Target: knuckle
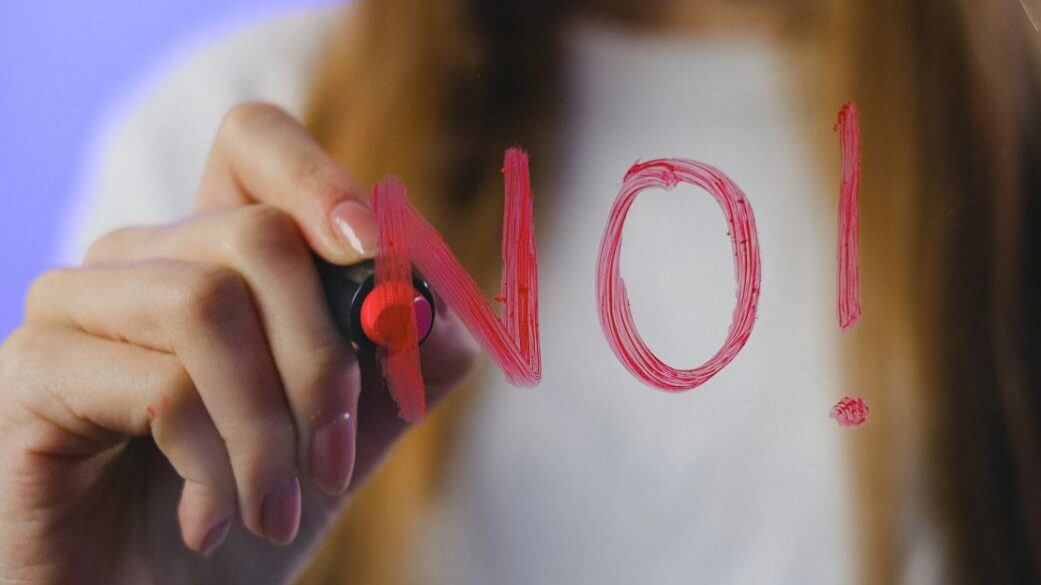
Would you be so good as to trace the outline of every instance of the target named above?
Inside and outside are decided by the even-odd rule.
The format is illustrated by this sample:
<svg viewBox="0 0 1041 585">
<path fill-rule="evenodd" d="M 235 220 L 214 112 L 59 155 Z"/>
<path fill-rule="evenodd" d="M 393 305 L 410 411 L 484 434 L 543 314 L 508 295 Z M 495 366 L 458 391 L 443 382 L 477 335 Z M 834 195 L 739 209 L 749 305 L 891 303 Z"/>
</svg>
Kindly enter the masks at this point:
<svg viewBox="0 0 1041 585">
<path fill-rule="evenodd" d="M 285 460 L 285 465 L 291 465 L 295 453 L 296 431 L 294 424 L 285 411 L 279 412 L 262 413 L 258 416 L 244 417 L 217 426 L 228 448 L 229 455 L 233 458 L 253 458 L 267 465 L 277 465 Z"/>
<path fill-rule="evenodd" d="M 208 419 L 205 407 L 185 369 L 178 364 L 164 368 L 160 375 L 160 390 L 158 402 L 150 406 L 152 419 L 151 429 L 153 438 L 160 450 L 167 454 L 181 433 L 195 431 L 191 426 L 192 421 Z"/>
<path fill-rule="evenodd" d="M 121 227 L 106 233 L 89 245 L 84 257 L 84 264 L 109 261 L 126 253 L 127 248 L 126 244 L 138 228 L 132 227 Z"/>
<path fill-rule="evenodd" d="M 39 394 L 33 381 L 36 377 L 31 374 L 42 364 L 49 362 L 53 353 L 53 347 L 47 335 L 37 328 L 23 325 L 12 333 L 0 346 L 0 393 L 12 393 L 16 397 L 20 395 L 31 396 Z"/>
<path fill-rule="evenodd" d="M 232 269 L 222 266 L 215 266 L 192 270 L 178 292 L 179 316 L 184 318 L 191 324 L 209 324 L 226 322 L 240 315 L 250 302 L 250 295 L 246 284 L 242 277 Z"/>
<path fill-rule="evenodd" d="M 160 406 L 176 409 L 186 408 L 198 401 L 198 397 L 193 380 L 181 362 L 172 358 L 162 366 L 156 369 L 156 387 L 162 403 Z"/>
<path fill-rule="evenodd" d="M 356 356 L 339 340 L 335 345 L 312 348 L 308 350 L 308 363 L 305 372 L 306 379 L 300 381 L 302 387 L 307 389 L 307 396 L 312 397 L 303 415 L 313 418 L 332 412 L 337 412 L 356 400 L 361 390 L 361 375 Z"/>
<path fill-rule="evenodd" d="M 311 199 L 321 202 L 332 202 L 341 200 L 346 196 L 355 197 L 353 185 L 338 167 L 326 160 L 317 160 L 313 158 L 308 158 L 295 163 L 291 171 L 291 177 L 295 184 Z"/>
<path fill-rule="evenodd" d="M 0 380 L 11 380 L 15 369 L 21 364 L 25 363 L 27 357 L 33 355 L 32 349 L 38 344 L 37 340 L 33 339 L 32 329 L 24 326 L 15 330 L 0 345 Z"/>
<path fill-rule="evenodd" d="M 31 283 L 26 294 L 25 305 L 25 313 L 28 318 L 43 313 L 46 306 L 52 303 L 56 296 L 60 294 L 63 278 L 67 269 L 56 269 L 39 274 Z"/>
<path fill-rule="evenodd" d="M 290 215 L 273 206 L 261 204 L 244 207 L 239 210 L 228 235 L 228 240 L 232 253 L 243 258 L 276 258 L 298 253 L 301 247 L 301 237 L 295 222 Z"/>
<path fill-rule="evenodd" d="M 255 101 L 242 103 L 234 106 L 226 113 L 219 127 L 218 138 L 226 139 L 241 135 L 244 131 L 248 132 L 252 128 L 279 119 L 285 118 L 289 115 L 280 107 L 270 103 Z"/>
</svg>

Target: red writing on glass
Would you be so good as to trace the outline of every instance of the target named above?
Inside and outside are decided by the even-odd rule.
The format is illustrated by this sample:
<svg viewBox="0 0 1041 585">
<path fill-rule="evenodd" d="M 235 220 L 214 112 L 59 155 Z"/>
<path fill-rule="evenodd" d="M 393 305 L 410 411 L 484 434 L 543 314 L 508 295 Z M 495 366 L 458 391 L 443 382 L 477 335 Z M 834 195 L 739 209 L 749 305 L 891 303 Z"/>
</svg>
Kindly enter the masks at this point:
<svg viewBox="0 0 1041 585">
<path fill-rule="evenodd" d="M 838 303 L 837 308 L 839 325 L 842 331 L 847 331 L 856 324 L 862 313 L 860 300 L 859 237 L 858 205 L 860 186 L 860 171 L 861 141 L 857 107 L 852 101 L 841 107 L 834 129 L 840 134 L 841 160 L 841 185 L 838 224 Z"/>
<path fill-rule="evenodd" d="M 760 293 L 761 263 L 755 218 L 747 197 L 726 174 L 708 165 L 689 159 L 658 159 L 634 164 L 627 173 L 608 219 L 597 259 L 596 299 L 602 331 L 615 355 L 634 376 L 651 386 L 675 393 L 701 386 L 729 364 L 744 347 L 755 324 Z M 425 415 L 424 385 L 420 369 L 410 266 L 415 265 L 446 304 L 475 337 L 513 385 L 534 387 L 541 379 L 536 248 L 533 229 L 532 198 L 527 154 L 518 148 L 507 149 L 504 160 L 505 207 L 502 245 L 503 273 L 500 292 L 493 300 L 503 305 L 500 317 L 436 231 L 408 204 L 405 187 L 395 177 L 388 177 L 374 187 L 373 204 L 379 224 L 376 282 L 397 312 L 389 313 L 377 356 L 391 393 L 406 420 L 417 421 Z M 676 369 L 658 358 L 639 335 L 619 267 L 625 218 L 638 195 L 648 188 L 670 190 L 682 182 L 704 189 L 720 205 L 729 228 L 737 283 L 737 299 L 728 333 L 722 347 L 705 363 L 693 369 Z M 861 145 L 857 109 L 851 101 L 842 107 L 835 128 L 840 134 L 842 169 L 838 238 L 838 319 L 844 332 L 854 325 L 861 314 L 859 287 L 858 214 Z M 837 405 L 833 415 L 843 424 L 860 424 L 868 411 L 861 400 L 847 399 Z"/>
<path fill-rule="evenodd" d="M 383 323 L 379 324 L 384 342 L 377 346 L 377 359 L 391 395 L 399 407 L 401 418 L 410 421 L 421 420 L 425 413 L 425 389 L 420 367 L 417 330 L 413 298 L 411 256 L 411 243 L 404 219 L 408 209 L 405 186 L 395 177 L 391 176 L 376 184 L 373 195 L 373 206 L 378 222 L 378 251 L 374 271 L 375 289 L 383 293 L 385 305 L 391 308 L 384 312 Z"/>
<path fill-rule="evenodd" d="M 829 415 L 833 418 L 842 426 L 853 427 L 859 426 L 865 422 L 870 410 L 869 406 L 861 399 L 847 396 L 833 406 Z"/>
<path fill-rule="evenodd" d="M 760 290 L 761 268 L 757 232 L 752 209 L 741 189 L 721 171 L 697 161 L 681 159 L 659 159 L 635 164 L 627 173 L 610 215 L 601 244 L 597 264 L 597 282 L 596 293 L 601 327 L 610 346 L 618 358 L 633 375 L 651 386 L 669 391 L 682 391 L 695 388 L 710 379 L 735 358 L 748 340 L 755 322 Z M 638 195 L 647 188 L 672 189 L 679 183 L 686 183 L 702 188 L 713 196 L 722 209 L 729 227 L 738 286 L 737 301 L 728 335 L 719 351 L 702 365 L 692 369 L 679 369 L 671 367 L 655 355 L 642 339 L 636 327 L 620 270 L 622 231 L 628 211 Z"/>
<path fill-rule="evenodd" d="M 513 148 L 506 151 L 504 163 L 505 203 L 502 248 L 503 272 L 501 293 L 495 299 L 503 304 L 502 317 L 497 315 L 467 271 L 461 266 L 436 229 L 429 225 L 407 202 L 404 185 L 391 176 L 374 188 L 373 205 L 382 231 L 386 225 L 390 230 L 386 238 L 380 233 L 378 256 L 396 254 L 393 264 L 388 264 L 387 275 L 406 286 L 410 283 L 408 273 L 400 273 L 400 262 L 411 260 L 446 304 L 474 336 L 511 383 L 520 386 L 535 386 L 541 378 L 541 360 L 538 307 L 537 260 L 533 228 L 532 199 L 527 155 L 519 149 Z M 425 411 L 422 396 L 423 388 L 418 360 L 417 345 L 414 318 L 410 313 L 407 319 L 410 332 L 399 348 L 377 354 L 392 396 L 398 402 L 403 418 L 410 421 L 421 419 Z"/>
</svg>

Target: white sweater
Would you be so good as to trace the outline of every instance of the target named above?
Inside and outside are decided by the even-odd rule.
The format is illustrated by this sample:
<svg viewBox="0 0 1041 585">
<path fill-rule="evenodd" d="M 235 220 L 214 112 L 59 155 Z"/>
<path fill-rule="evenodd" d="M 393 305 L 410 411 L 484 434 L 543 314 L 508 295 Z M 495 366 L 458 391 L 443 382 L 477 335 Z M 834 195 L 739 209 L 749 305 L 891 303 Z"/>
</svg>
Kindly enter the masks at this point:
<svg viewBox="0 0 1041 585">
<path fill-rule="evenodd" d="M 545 381 L 533 391 L 510 387 L 499 372 L 488 370 L 474 415 L 465 426 L 461 450 L 451 462 L 448 498 L 433 515 L 419 560 L 420 582 L 466 584 L 832 584 L 854 582 L 852 465 L 845 460 L 845 434 L 827 414 L 834 401 L 858 390 L 841 386 L 837 365 L 841 340 L 834 313 L 837 185 L 823 184 L 805 132 L 807 125 L 831 125 L 834 111 L 804 115 L 785 63 L 772 45 L 759 39 L 699 40 L 634 36 L 588 25 L 573 28 L 566 61 L 572 88 L 563 105 L 563 152 L 531 152 L 537 206 L 552 205 L 548 220 L 537 226 Z M 614 358 L 599 330 L 594 303 L 594 264 L 602 230 L 624 172 L 637 158 L 691 157 L 721 168 L 744 189 L 754 209 L 760 233 L 763 273 L 759 319 L 744 351 L 719 375 L 695 391 L 672 396 L 641 385 Z M 237 102 L 262 98 L 299 113 L 306 94 L 312 63 L 335 18 L 317 11 L 252 29 L 195 57 L 147 97 L 123 123 L 110 145 L 86 212 L 64 249 L 66 259 L 77 259 L 90 241 L 117 225 L 171 221 L 188 213 L 211 139 L 224 112 Z M 669 193 L 647 192 L 638 199 L 626 224 L 622 268 L 640 331 L 657 354 L 676 366 L 693 367 L 712 355 L 725 337 L 736 295 L 731 253 L 722 214 L 709 195 L 683 185 Z M 563 160 L 558 177 L 541 176 L 538 168 L 552 157 Z"/>
</svg>

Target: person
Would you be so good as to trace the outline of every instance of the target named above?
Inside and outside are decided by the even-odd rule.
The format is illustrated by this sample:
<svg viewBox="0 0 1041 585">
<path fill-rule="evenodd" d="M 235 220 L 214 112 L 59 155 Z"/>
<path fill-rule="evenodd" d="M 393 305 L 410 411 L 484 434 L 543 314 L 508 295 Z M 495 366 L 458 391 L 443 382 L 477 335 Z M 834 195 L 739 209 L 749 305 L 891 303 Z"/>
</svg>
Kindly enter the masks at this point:
<svg viewBox="0 0 1041 585">
<path fill-rule="evenodd" d="M 1038 51 L 1027 5 L 1015 3 L 876 0 L 496 2 L 361 0 L 335 19 L 328 11 L 301 16 L 249 33 L 186 67 L 133 114 L 111 148 L 93 207 L 67 246 L 72 266 L 41 275 L 27 294 L 25 323 L 0 346 L 0 515 L 0 581 L 26 583 L 690 583 L 1021 583 L 1041 581 L 1041 468 L 1038 413 L 1037 198 Z M 759 321 L 743 353 L 709 384 L 680 396 L 655 393 L 627 375 L 601 338 L 592 301 L 595 250 L 619 181 L 632 160 L 659 156 L 697 158 L 725 170 L 747 192 L 759 223 L 764 271 Z M 540 389 L 516 391 L 489 367 L 470 377 L 479 349 L 444 305 L 421 357 L 432 403 L 450 395 L 414 430 L 398 419 L 370 355 L 355 354 L 331 326 L 310 253 L 344 265 L 372 256 L 375 230 L 365 187 L 390 172 L 403 178 L 415 206 L 441 231 L 470 272 L 494 289 L 501 210 L 500 156 L 514 143 L 530 150 L 535 179 L 545 377 Z M 678 189 L 672 195 L 643 194 L 627 224 L 622 265 L 641 332 L 669 363 L 692 366 L 718 346 L 732 310 L 730 258 L 718 211 L 704 194 Z M 834 319 L 835 111 L 848 98 L 863 110 L 864 176 L 861 210 L 864 316 L 852 333 L 841 337 Z M 873 410 L 863 428 L 840 430 L 826 410 L 846 392 L 864 397 Z"/>
</svg>

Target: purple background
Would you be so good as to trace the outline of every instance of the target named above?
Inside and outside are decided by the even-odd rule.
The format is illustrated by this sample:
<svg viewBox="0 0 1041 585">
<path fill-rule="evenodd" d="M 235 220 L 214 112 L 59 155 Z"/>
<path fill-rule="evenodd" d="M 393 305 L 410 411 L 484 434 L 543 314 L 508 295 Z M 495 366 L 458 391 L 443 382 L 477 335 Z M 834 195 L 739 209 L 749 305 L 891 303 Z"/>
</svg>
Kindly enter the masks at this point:
<svg viewBox="0 0 1041 585">
<path fill-rule="evenodd" d="M 100 129 L 99 122 L 111 105 L 164 67 L 219 36 L 253 23 L 277 17 L 300 7 L 335 4 L 335 0 L 95 0 L 91 2 L 69 2 L 65 0 L 35 0 L 31 2 L 4 1 L 0 14 L 0 154 L 3 160 L 0 181 L 0 339 L 6 337 L 21 322 L 24 294 L 34 276 L 54 265 L 56 237 L 64 222 L 91 146 Z"/>
</svg>

